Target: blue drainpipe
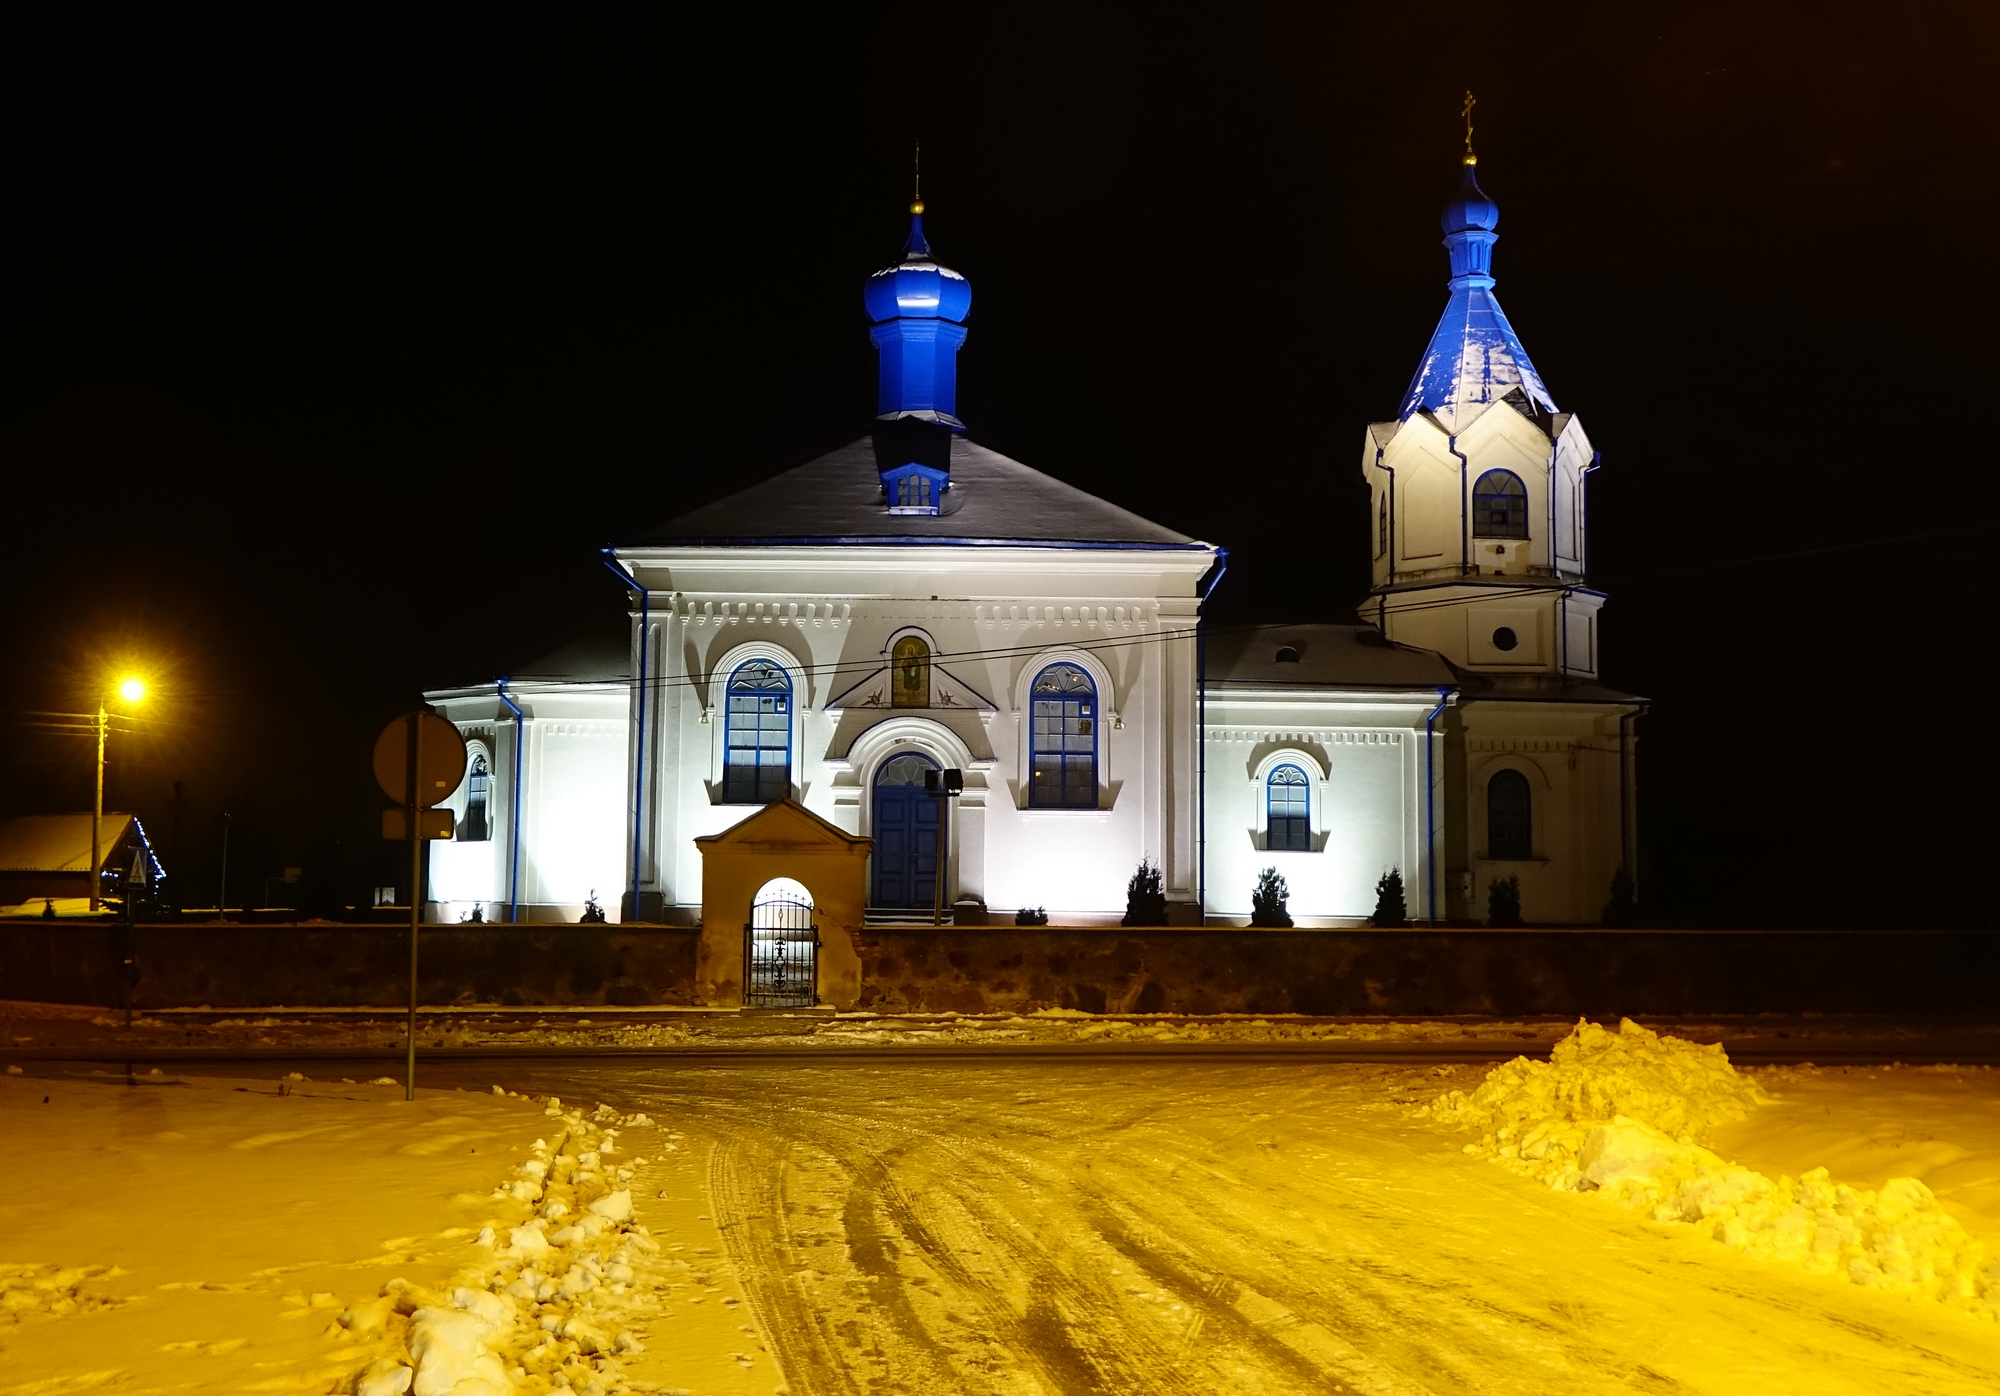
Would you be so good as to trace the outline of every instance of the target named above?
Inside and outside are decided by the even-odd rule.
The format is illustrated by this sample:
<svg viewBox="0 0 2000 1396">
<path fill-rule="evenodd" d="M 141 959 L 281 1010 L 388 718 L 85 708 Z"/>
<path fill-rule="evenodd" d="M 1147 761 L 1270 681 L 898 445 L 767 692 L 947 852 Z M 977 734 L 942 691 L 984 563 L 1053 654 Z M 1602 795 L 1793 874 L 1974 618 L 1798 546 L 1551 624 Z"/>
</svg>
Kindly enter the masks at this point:
<svg viewBox="0 0 2000 1396">
<path fill-rule="evenodd" d="M 1202 610 L 1228 570 L 1229 552 L 1228 548 L 1217 548 L 1217 571 L 1200 594 L 1197 616 L 1198 714 L 1199 743 L 1197 753 L 1198 910 L 1204 927 L 1206 923 L 1206 749 L 1208 738 L 1206 719 L 1206 631 Z"/>
<path fill-rule="evenodd" d="M 1426 790 L 1425 794 L 1427 887 L 1426 892 L 1427 922 L 1433 928 L 1436 924 L 1435 906 L 1437 875 L 1435 864 L 1435 820 L 1434 813 L 1435 789 L 1433 724 L 1449 701 L 1450 689 L 1440 687 L 1440 703 L 1426 716 Z"/>
<path fill-rule="evenodd" d="M 510 820 L 510 865 L 509 876 L 510 924 L 518 922 L 518 876 L 521 839 L 520 811 L 523 762 L 523 712 L 506 692 L 506 684 L 511 680 L 503 676 L 495 681 L 498 698 L 513 712 L 515 728 L 512 801 Z"/>
<path fill-rule="evenodd" d="M 631 919 L 636 922 L 640 918 L 643 835 L 643 803 L 647 768 L 646 735 L 646 700 L 648 677 L 648 650 L 650 626 L 648 593 L 635 577 L 615 560 L 612 549 L 604 548 L 604 564 L 639 597 L 642 617 L 637 684 L 637 758 L 634 775 L 634 837 L 632 853 Z"/>
</svg>

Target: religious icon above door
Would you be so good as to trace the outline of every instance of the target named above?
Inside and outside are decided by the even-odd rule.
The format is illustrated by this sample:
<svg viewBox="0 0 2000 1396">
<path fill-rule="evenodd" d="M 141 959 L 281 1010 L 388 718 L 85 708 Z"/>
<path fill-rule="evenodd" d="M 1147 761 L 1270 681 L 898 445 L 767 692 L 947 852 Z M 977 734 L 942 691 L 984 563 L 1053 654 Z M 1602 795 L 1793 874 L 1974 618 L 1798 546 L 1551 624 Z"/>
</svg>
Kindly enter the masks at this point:
<svg viewBox="0 0 2000 1396">
<path fill-rule="evenodd" d="M 892 655 L 893 696 L 892 705 L 898 708 L 928 708 L 930 704 L 930 682 L 931 656 L 929 646 L 922 637 L 910 635 L 896 642 Z"/>
</svg>

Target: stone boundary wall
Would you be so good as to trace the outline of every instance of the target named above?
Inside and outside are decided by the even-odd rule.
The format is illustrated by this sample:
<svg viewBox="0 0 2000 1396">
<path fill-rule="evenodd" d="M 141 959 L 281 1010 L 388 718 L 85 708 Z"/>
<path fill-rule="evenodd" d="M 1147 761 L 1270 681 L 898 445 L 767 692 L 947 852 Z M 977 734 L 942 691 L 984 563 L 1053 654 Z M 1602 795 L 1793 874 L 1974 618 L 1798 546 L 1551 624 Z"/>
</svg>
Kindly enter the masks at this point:
<svg viewBox="0 0 2000 1396">
<path fill-rule="evenodd" d="M 132 953 L 132 1004 L 137 1007 L 376 1007 L 408 1003 L 409 926 L 177 924 L 148 925 L 0 922 L 0 998 L 65 1003 L 119 1005 L 119 970 L 129 943 Z M 689 1004 L 693 1001 L 697 932 L 693 928 L 528 925 L 426 925 L 420 939 L 419 1001 L 431 1005 L 469 1002 L 530 1006 Z"/>
<path fill-rule="evenodd" d="M 1046 1007 L 1096 1012 L 1537 1015 L 1810 1013 L 1989 1014 L 2000 1010 L 2000 934 L 1973 932 L 1745 932 L 1155 928 L 866 928 L 860 932 L 860 1008 L 877 1011 L 1027 1012 Z M 394 1007 L 407 1002 L 407 927 L 375 925 L 91 924 L 0 921 L 0 999 L 117 1005 L 129 934 L 135 1008 Z M 483 1003 L 528 1006 L 694 1005 L 698 930 L 675 926 L 426 925 L 422 938 L 420 999 L 426 1004 Z"/>
</svg>

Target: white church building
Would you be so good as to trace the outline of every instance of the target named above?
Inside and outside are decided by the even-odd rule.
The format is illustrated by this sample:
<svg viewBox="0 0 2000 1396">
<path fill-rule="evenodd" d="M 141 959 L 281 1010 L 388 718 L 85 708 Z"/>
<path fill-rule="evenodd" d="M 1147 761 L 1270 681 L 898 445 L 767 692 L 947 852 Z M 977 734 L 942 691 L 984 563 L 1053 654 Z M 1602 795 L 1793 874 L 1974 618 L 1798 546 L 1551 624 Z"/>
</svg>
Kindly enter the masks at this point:
<svg viewBox="0 0 2000 1396">
<path fill-rule="evenodd" d="M 1482 920 L 1493 880 L 1515 877 L 1529 923 L 1595 923 L 1621 867 L 1636 875 L 1632 721 L 1644 704 L 1597 684 L 1599 593 L 1586 583 L 1586 479 L 1597 459 L 1577 417 L 1558 410 L 1491 292 L 1496 218 L 1468 156 L 1462 188 L 1442 219 L 1452 272 L 1448 304 L 1396 418 L 1367 427 L 1359 466 L 1372 491 L 1373 586 L 1354 625 L 1213 626 L 1202 615 L 1228 555 L 973 442 L 956 415 L 956 355 L 966 336 L 970 283 L 932 257 L 917 203 L 902 260 L 868 278 L 864 295 L 881 370 L 871 435 L 605 550 L 631 594 L 629 644 L 571 646 L 511 679 L 426 695 L 468 737 L 469 777 L 454 798 L 456 838 L 431 846 L 430 893 L 439 919 L 574 921 L 594 896 L 611 919 L 692 924 L 703 903 L 698 838 L 724 831 L 771 802 L 790 798 L 844 832 L 869 838 L 870 915 L 929 918 L 936 898 L 962 923 L 1005 924 L 1030 907 L 1058 925 L 1116 924 L 1141 860 L 1160 868 L 1170 924 L 1245 924 L 1260 869 L 1284 875 L 1298 926 L 1355 925 L 1370 917 L 1383 873 L 1400 870 L 1413 923 Z M 962 796 L 932 799 L 925 772 L 961 771 Z"/>
</svg>

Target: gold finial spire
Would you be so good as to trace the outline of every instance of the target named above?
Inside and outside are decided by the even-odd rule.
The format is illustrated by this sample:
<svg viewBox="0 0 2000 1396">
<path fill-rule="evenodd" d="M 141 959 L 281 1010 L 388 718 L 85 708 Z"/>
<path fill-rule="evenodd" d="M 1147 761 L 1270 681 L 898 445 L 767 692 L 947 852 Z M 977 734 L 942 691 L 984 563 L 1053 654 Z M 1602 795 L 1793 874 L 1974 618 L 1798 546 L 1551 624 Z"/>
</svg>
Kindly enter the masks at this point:
<svg viewBox="0 0 2000 1396">
<path fill-rule="evenodd" d="M 1476 166 L 1477 160 L 1473 147 L 1473 109 L 1476 104 L 1476 96 L 1468 89 L 1465 94 L 1462 110 L 1466 131 L 1466 145 L 1462 163 L 1468 166 Z"/>
<path fill-rule="evenodd" d="M 913 161 L 913 199 L 910 210 L 913 215 L 921 215 L 924 211 L 924 205 L 921 196 L 921 145 L 920 140 L 915 145 Z"/>
</svg>

